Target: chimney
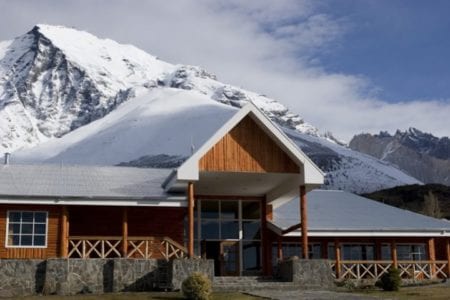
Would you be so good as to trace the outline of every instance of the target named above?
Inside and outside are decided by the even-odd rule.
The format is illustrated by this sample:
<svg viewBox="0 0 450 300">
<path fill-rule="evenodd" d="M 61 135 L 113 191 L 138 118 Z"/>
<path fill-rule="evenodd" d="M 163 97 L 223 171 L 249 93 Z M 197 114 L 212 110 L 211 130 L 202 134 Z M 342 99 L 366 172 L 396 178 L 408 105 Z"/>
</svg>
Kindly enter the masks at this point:
<svg viewBox="0 0 450 300">
<path fill-rule="evenodd" d="M 4 154 L 4 165 L 9 165 L 10 161 L 10 158 L 11 154 L 7 152 Z"/>
</svg>

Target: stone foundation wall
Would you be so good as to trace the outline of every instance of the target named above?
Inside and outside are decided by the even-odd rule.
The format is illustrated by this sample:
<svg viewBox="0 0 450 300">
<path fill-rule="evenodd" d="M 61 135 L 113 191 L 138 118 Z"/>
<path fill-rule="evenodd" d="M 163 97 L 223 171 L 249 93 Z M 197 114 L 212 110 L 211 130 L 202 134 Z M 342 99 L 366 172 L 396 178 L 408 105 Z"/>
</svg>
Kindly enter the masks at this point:
<svg viewBox="0 0 450 300">
<path fill-rule="evenodd" d="M 212 282 L 214 277 L 214 260 L 197 259 L 193 260 L 185 260 L 180 259 L 176 260 L 171 260 L 171 275 L 170 273 L 171 280 L 171 286 L 173 290 L 180 290 L 182 282 L 191 274 L 195 272 L 199 272 L 205 274 Z"/>
<path fill-rule="evenodd" d="M 297 284 L 302 287 L 307 288 L 333 289 L 335 286 L 330 264 L 328 260 L 314 259 L 308 260 L 304 260 L 296 258 L 288 259 L 281 262 L 278 267 L 278 275 L 282 280 L 296 283 Z"/>
<path fill-rule="evenodd" d="M 0 297 L 14 297 L 34 295 L 36 292 L 41 293 L 43 289 L 44 283 L 46 265 L 46 261 L 42 260 L 4 260 L 0 259 Z"/>
<path fill-rule="evenodd" d="M 60 259 L 38 260 L 16 260 L 2 259 L 0 263 L 0 297 L 16 297 L 43 294 L 69 295 L 82 294 L 99 294 L 111 292 L 124 292 L 149 291 L 162 288 L 166 289 L 180 289 L 182 281 L 193 272 L 201 272 L 208 275 L 212 279 L 214 272 L 214 264 L 212 260 L 188 259 L 177 259 L 169 262 L 152 259 L 147 260 L 131 259 Z"/>
</svg>

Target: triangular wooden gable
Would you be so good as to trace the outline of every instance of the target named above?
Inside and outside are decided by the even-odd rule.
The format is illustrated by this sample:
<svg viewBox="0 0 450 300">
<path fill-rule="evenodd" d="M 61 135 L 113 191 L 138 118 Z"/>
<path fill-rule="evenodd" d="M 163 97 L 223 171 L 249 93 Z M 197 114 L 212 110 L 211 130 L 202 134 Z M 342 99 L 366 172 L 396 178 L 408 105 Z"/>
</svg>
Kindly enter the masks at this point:
<svg viewBox="0 0 450 300">
<path fill-rule="evenodd" d="M 299 167 L 260 127 L 250 116 L 246 116 L 230 131 L 217 142 L 199 161 L 199 167 L 200 171 L 246 172 L 265 173 L 299 173 Z"/>
</svg>

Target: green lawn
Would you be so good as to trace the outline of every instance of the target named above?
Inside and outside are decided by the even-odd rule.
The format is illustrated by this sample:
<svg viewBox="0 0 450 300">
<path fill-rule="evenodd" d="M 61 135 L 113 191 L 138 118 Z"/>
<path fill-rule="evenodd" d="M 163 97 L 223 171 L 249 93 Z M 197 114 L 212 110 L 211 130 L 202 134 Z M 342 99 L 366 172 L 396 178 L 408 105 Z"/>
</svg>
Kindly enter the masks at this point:
<svg viewBox="0 0 450 300">
<path fill-rule="evenodd" d="M 357 291 L 355 293 L 378 297 L 383 298 L 404 300 L 424 300 L 422 299 L 431 300 L 446 300 L 450 299 L 450 285 L 443 285 L 439 284 L 434 286 L 433 285 L 427 286 L 402 288 L 399 292 L 389 292 L 377 290 Z"/>
<path fill-rule="evenodd" d="M 149 292 L 147 293 L 129 293 L 117 294 L 89 295 L 64 296 L 36 296 L 23 298 L 28 300 L 57 300 L 61 299 L 68 300 L 92 300 L 96 299 L 105 300 L 140 300 L 161 299 L 159 300 L 168 299 L 184 299 L 180 293 L 176 292 Z M 257 300 L 261 298 L 239 293 L 213 293 L 212 300 Z"/>
</svg>

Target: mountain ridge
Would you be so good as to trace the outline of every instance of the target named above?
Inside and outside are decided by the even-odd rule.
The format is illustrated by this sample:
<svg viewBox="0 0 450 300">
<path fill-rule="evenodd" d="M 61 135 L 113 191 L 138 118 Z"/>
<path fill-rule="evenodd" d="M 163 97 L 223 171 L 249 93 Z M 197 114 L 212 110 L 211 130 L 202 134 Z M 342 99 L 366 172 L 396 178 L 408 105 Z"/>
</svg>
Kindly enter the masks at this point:
<svg viewBox="0 0 450 300">
<path fill-rule="evenodd" d="M 407 130 L 403 131 L 398 130 L 392 135 L 385 131 L 375 135 L 369 134 L 363 134 L 355 135 L 349 143 L 349 147 L 354 150 L 359 151 L 396 165 L 410 175 L 426 183 L 439 183 L 450 186 L 450 139 L 446 137 L 439 138 L 411 127 Z"/>
<path fill-rule="evenodd" d="M 0 116 L 9 116 L 10 120 L 0 122 L 1 151 L 13 151 L 14 160 L 20 162 L 70 163 L 85 164 L 107 164 L 136 163 L 166 164 L 173 155 L 178 162 L 190 155 L 192 143 L 198 146 L 214 133 L 236 110 L 251 101 L 273 121 L 326 172 L 326 187 L 362 192 L 399 185 L 421 183 L 386 163 L 344 147 L 331 133 L 320 134 L 318 129 L 274 99 L 218 81 L 216 76 L 199 67 L 166 63 L 132 46 L 119 44 L 111 40 L 102 40 L 84 32 L 57 26 L 39 25 L 35 31 L 45 31 L 45 37 L 51 36 L 52 45 L 30 47 L 19 43 L 27 51 L 32 51 L 20 61 L 29 67 L 30 72 L 18 72 L 10 66 L 16 62 L 3 62 L 14 57 L 5 55 L 5 51 L 16 51 L 4 43 L 0 50 Z M 15 93 L 14 87 L 23 81 L 27 87 L 22 94 Z M 39 47 L 43 47 L 40 60 L 30 59 Z M 29 32 L 15 40 L 33 37 L 36 33 Z M 3 92 L 12 86 L 10 94 Z M 49 53 L 60 53 L 50 57 Z"/>
</svg>

